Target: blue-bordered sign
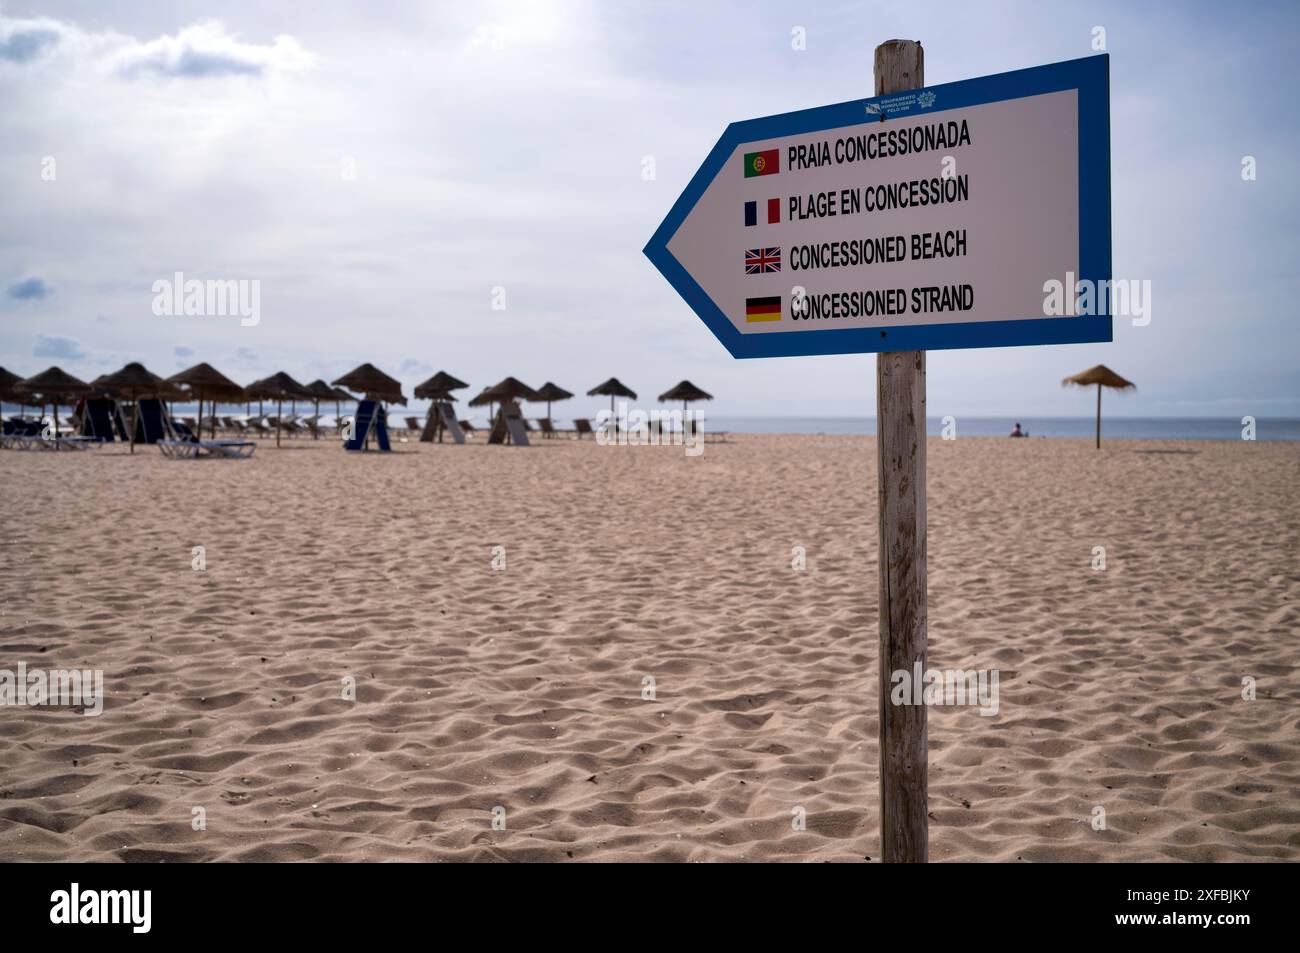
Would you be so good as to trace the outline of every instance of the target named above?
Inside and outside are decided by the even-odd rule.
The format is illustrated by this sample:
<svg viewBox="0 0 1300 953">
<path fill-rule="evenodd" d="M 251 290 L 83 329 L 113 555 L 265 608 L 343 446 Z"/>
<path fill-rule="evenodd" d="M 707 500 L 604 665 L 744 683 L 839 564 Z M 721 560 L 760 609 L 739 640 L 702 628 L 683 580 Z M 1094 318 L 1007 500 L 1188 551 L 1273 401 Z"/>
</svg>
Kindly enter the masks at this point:
<svg viewBox="0 0 1300 953">
<path fill-rule="evenodd" d="M 644 250 L 647 256 L 735 358 L 1110 341 L 1112 337 L 1107 291 L 1111 275 L 1108 55 L 1056 64 L 730 124 Z"/>
</svg>

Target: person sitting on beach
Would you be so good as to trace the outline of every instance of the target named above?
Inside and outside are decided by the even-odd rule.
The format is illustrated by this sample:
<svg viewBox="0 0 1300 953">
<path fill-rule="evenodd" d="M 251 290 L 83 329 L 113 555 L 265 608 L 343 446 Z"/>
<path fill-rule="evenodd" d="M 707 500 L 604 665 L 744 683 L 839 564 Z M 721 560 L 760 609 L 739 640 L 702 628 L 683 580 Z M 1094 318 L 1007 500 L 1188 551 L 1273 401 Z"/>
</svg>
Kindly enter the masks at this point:
<svg viewBox="0 0 1300 953">
<path fill-rule="evenodd" d="M 1028 437 L 1027 431 L 1022 431 L 1021 424 L 1016 422 L 1013 430 L 1009 435 L 1014 438 L 1024 437 Z"/>
</svg>

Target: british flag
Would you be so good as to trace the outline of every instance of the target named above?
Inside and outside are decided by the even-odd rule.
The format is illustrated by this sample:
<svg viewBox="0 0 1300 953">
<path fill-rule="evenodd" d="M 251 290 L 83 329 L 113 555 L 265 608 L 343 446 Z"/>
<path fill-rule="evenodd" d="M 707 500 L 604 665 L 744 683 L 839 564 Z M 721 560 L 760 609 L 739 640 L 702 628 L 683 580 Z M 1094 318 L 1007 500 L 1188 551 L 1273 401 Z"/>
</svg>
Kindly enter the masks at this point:
<svg viewBox="0 0 1300 953">
<path fill-rule="evenodd" d="M 765 247 L 767 248 L 750 249 L 745 252 L 744 266 L 746 275 L 752 275 L 779 272 L 781 263 L 781 249 L 777 247 Z"/>
</svg>

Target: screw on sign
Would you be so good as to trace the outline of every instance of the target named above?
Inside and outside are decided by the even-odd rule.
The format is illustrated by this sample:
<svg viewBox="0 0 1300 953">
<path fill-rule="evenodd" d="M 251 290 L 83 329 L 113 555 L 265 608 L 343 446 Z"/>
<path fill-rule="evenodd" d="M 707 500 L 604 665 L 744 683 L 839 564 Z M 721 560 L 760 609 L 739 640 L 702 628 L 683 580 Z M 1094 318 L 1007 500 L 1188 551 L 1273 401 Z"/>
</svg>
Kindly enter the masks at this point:
<svg viewBox="0 0 1300 953">
<path fill-rule="evenodd" d="M 1067 308 L 1064 315 L 1044 313 L 1043 284 L 1054 279 L 1110 287 L 1109 56 L 1094 57 L 924 88 L 924 53 L 919 42 L 890 40 L 874 50 L 875 97 L 730 124 L 644 249 L 649 259 L 734 358 L 877 352 L 877 508 L 879 521 L 880 793 L 882 859 L 912 863 L 928 859 L 926 707 L 890 704 L 890 675 L 925 665 L 927 633 L 925 438 L 926 350 L 1112 341 L 1110 309 Z"/>
</svg>

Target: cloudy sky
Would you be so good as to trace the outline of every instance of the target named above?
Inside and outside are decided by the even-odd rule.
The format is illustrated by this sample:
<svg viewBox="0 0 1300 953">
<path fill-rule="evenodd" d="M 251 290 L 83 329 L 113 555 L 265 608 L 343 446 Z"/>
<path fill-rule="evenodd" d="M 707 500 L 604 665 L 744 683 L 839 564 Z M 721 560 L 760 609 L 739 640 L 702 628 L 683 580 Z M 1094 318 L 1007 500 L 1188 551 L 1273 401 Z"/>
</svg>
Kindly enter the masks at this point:
<svg viewBox="0 0 1300 953">
<path fill-rule="evenodd" d="M 954 3 L 508 2 L 438 3 L 50 2 L 0 4 L 0 364 L 25 376 L 55 363 L 86 379 L 136 359 L 164 375 L 205 359 L 242 383 L 283 368 L 302 380 L 334 377 L 367 359 L 412 385 L 440 368 L 481 386 L 510 373 L 536 386 L 548 379 L 579 393 L 614 374 L 648 398 L 686 376 L 717 395 L 711 415 L 874 414 L 874 367 L 871 355 L 734 361 L 642 256 L 642 247 L 729 121 L 872 95 L 871 49 L 892 36 L 923 41 L 930 85 L 1089 55 L 1094 27 L 1104 26 L 1111 59 L 1114 275 L 1153 282 L 1152 323 L 1139 329 L 1117 318 L 1114 344 L 935 352 L 928 363 L 931 414 L 1089 415 L 1090 397 L 1058 387 L 1061 377 L 1102 361 L 1139 384 L 1139 393 L 1111 402 L 1114 414 L 1300 416 L 1296 175 L 1300 24 L 1297 4 L 1135 4 Z M 190 277 L 260 280 L 261 324 L 242 328 L 237 319 L 155 316 L 152 283 L 180 270 Z M 1257 181 L 1241 180 L 1244 155 L 1256 157 Z M 806 50 L 792 49 L 793 28 L 805 28 Z M 584 397 L 556 413 L 595 410 Z M 643 157 L 654 156 L 656 178 L 643 179 Z M 493 310 L 493 288 L 504 288 L 506 310 Z"/>
</svg>

